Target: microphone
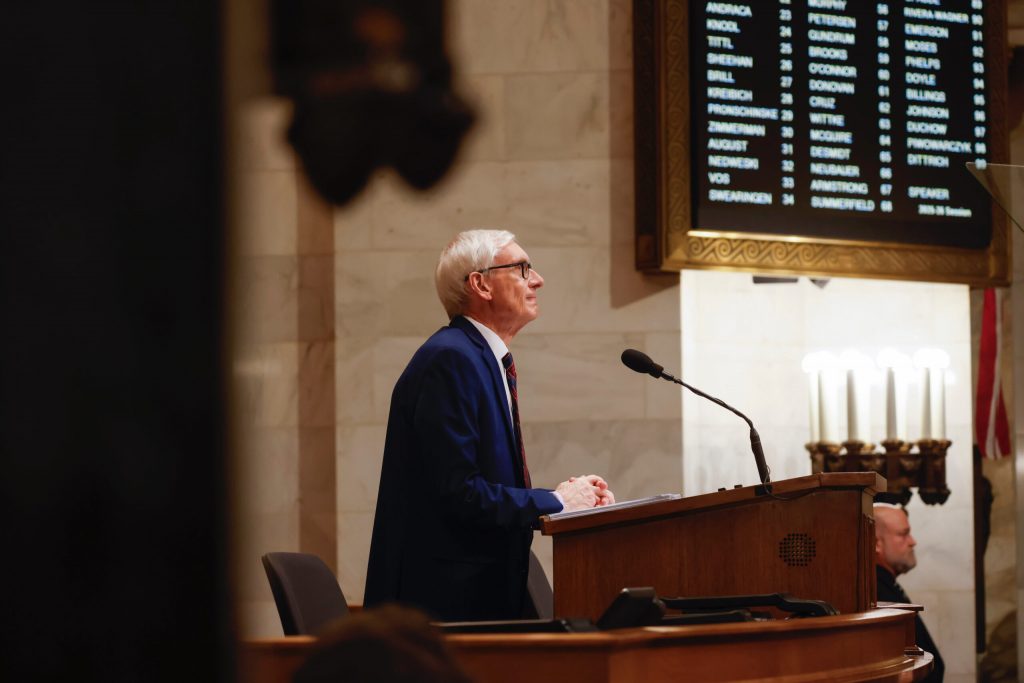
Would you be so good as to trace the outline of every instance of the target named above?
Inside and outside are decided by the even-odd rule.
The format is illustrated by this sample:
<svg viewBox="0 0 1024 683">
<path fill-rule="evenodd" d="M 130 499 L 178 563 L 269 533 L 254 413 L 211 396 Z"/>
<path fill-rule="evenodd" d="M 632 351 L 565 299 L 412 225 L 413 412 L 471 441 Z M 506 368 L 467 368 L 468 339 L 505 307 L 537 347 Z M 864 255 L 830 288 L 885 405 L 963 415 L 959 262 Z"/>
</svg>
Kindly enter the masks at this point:
<svg viewBox="0 0 1024 683">
<path fill-rule="evenodd" d="M 635 349 L 625 349 L 621 355 L 621 360 L 627 367 L 636 372 L 649 374 L 656 378 L 660 378 L 664 375 L 663 366 L 657 364 L 647 355 Z"/>
<path fill-rule="evenodd" d="M 760 480 L 766 492 L 770 494 L 771 488 L 770 481 L 770 471 L 766 463 L 759 435 L 754 427 L 752 422 L 746 415 L 719 399 L 709 395 L 664 371 L 663 366 L 656 363 L 648 356 L 642 352 L 635 349 L 625 349 L 620 356 L 624 365 L 633 371 L 643 374 L 648 374 L 655 378 L 664 379 L 680 385 L 697 395 L 709 400 L 732 412 L 741 418 L 748 424 L 750 431 L 749 437 Z"/>
</svg>

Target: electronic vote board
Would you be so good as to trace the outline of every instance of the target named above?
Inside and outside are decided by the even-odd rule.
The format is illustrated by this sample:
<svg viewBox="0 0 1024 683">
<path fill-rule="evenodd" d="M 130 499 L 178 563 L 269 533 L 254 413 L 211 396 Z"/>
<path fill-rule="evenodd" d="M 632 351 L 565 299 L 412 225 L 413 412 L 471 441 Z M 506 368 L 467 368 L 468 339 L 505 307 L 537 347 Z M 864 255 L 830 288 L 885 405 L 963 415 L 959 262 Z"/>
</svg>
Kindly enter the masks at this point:
<svg viewBox="0 0 1024 683">
<path fill-rule="evenodd" d="M 858 0 L 759 0 L 748 2 L 690 1 L 691 113 L 694 229 L 979 248 L 988 246 L 992 234 L 990 198 L 965 168 L 965 162 L 984 160 L 991 141 L 987 113 L 984 0 L 908 0 L 885 2 Z"/>
</svg>

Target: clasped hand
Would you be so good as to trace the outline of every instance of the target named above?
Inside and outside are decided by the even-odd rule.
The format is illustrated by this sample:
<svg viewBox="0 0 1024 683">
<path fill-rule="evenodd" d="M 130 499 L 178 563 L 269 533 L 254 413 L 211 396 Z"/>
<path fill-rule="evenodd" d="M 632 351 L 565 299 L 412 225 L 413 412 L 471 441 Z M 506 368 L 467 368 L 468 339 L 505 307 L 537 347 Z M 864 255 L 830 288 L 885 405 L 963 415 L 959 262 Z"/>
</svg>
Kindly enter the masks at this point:
<svg viewBox="0 0 1024 683">
<path fill-rule="evenodd" d="M 592 474 L 571 477 L 566 481 L 561 483 L 556 487 L 556 491 L 561 497 L 564 503 L 564 511 L 571 511 L 608 505 L 615 502 L 614 495 L 603 478 Z"/>
</svg>

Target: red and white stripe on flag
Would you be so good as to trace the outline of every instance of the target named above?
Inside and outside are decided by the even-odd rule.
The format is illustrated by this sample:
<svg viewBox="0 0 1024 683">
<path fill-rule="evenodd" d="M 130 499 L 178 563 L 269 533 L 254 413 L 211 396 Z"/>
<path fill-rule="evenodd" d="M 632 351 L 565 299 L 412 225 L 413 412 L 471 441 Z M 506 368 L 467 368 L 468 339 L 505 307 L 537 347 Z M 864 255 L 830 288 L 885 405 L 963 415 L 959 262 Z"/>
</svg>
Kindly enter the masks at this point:
<svg viewBox="0 0 1024 683">
<path fill-rule="evenodd" d="M 976 399 L 975 422 L 976 442 L 984 458 L 997 459 L 1010 455 L 1009 424 L 1001 384 L 1002 318 L 1002 292 L 996 288 L 985 289 L 979 351 L 978 380 Z"/>
</svg>

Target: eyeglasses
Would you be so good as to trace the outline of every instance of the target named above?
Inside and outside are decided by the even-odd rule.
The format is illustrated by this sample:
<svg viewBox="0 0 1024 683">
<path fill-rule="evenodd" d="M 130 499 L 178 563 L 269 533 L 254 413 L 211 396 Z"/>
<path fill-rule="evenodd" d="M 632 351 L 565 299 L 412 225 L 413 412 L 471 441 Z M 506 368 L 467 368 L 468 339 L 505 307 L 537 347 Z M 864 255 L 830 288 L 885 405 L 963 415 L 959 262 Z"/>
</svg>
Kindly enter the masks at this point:
<svg viewBox="0 0 1024 683">
<path fill-rule="evenodd" d="M 524 280 L 529 278 L 529 275 L 532 271 L 532 263 L 528 261 L 522 261 L 506 264 L 493 266 L 472 272 L 484 274 L 492 270 L 518 267 L 520 270 L 521 276 Z M 469 275 L 465 275 L 464 281 L 468 281 Z"/>
</svg>

